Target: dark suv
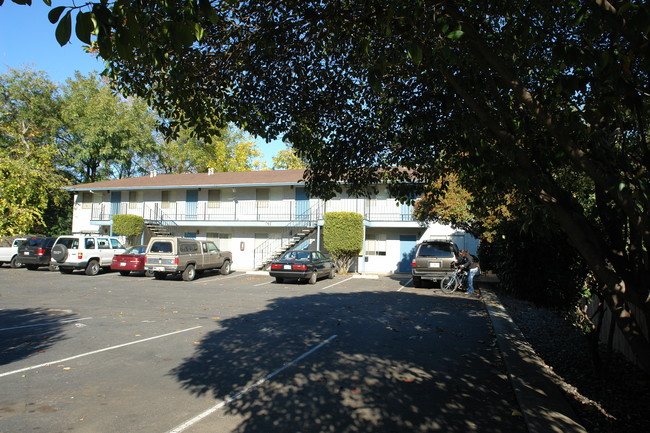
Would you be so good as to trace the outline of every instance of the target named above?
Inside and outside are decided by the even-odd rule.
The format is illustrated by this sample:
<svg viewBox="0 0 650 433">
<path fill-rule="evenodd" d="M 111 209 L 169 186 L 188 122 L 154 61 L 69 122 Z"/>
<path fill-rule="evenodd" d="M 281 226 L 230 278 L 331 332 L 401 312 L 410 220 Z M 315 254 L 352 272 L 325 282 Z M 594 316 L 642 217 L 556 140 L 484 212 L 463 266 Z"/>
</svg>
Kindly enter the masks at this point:
<svg viewBox="0 0 650 433">
<path fill-rule="evenodd" d="M 50 267 L 51 249 L 56 239 L 53 237 L 30 237 L 19 247 L 16 261 L 30 270 L 35 270 L 41 267 Z M 49 270 L 54 270 L 51 266 Z"/>
<path fill-rule="evenodd" d="M 444 277 L 452 275 L 454 271 L 454 266 L 459 251 L 457 246 L 454 242 L 446 240 L 432 240 L 423 242 L 417 245 L 415 256 L 412 262 L 412 272 L 413 286 L 417 288 L 421 287 L 423 279 L 434 281 L 441 281 Z"/>
</svg>

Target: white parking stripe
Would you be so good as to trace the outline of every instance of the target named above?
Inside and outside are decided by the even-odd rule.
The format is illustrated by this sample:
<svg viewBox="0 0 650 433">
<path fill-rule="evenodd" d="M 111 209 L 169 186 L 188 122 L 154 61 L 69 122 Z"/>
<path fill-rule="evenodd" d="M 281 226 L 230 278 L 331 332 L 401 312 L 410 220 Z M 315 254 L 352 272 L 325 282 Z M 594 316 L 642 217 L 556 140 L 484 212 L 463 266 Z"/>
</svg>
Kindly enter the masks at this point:
<svg viewBox="0 0 650 433">
<path fill-rule="evenodd" d="M 223 401 L 171 430 L 167 433 L 180 433 L 228 404 L 244 395 L 255 388 L 263 384 L 276 375 L 305 358 L 321 348 L 336 338 L 337 338 L 337 334 L 332 336 L 290 362 L 277 370 L 267 375 L 253 384 L 245 388 L 241 391 L 231 396 L 226 397 Z"/>
<path fill-rule="evenodd" d="M 354 276 L 353 276 L 346 279 L 330 285 L 322 288 L 321 290 L 324 290 L 333 287 L 337 285 L 345 282 L 350 280 L 354 278 Z"/>
<path fill-rule="evenodd" d="M 92 355 L 120 348 L 153 340 L 201 328 L 201 326 L 194 327 L 169 333 L 156 336 L 127 343 L 109 347 L 90 352 L 85 353 L 74 356 L 29 367 L 0 374 L 0 378 L 27 371 L 50 366 L 54 364 L 58 364 L 83 357 Z"/>
<path fill-rule="evenodd" d="M 412 282 L 412 278 L 410 279 L 403 285 L 401 285 L 400 290 L 399 288 L 398 292 L 400 291 L 407 286 Z"/>
<path fill-rule="evenodd" d="M 254 285 L 254 287 L 258 287 L 263 285 L 270 284 L 274 282 L 272 279 L 271 281 L 267 281 L 259 284 Z"/>
<path fill-rule="evenodd" d="M 247 275 L 244 273 L 240 273 L 242 274 L 233 274 L 226 276 L 224 276 L 220 274 L 212 276 L 204 277 L 200 277 L 191 282 L 193 283 L 198 283 L 211 281 L 216 280 L 221 281 L 226 279 L 237 278 Z"/>
<path fill-rule="evenodd" d="M 65 320 L 58 322 L 47 322 L 35 324 L 19 326 L 7 328 L 0 328 L 0 331 L 5 331 L 19 329 L 34 327 L 42 326 L 55 325 L 62 323 L 71 323 L 80 321 L 85 320 L 89 320 L 93 318 L 91 317 L 85 317 L 87 318 L 73 319 L 69 320 Z"/>
</svg>

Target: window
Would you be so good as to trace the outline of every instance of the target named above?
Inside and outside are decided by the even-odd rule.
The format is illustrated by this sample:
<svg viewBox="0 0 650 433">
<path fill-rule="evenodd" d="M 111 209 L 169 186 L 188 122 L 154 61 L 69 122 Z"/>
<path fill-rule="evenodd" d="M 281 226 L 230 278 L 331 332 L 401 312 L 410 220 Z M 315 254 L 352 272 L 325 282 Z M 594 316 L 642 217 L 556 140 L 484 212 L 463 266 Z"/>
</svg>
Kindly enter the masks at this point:
<svg viewBox="0 0 650 433">
<path fill-rule="evenodd" d="M 116 239 L 110 239 L 111 247 L 114 249 L 122 249 L 125 247 Z"/>
<path fill-rule="evenodd" d="M 167 241 L 157 241 L 155 242 L 154 242 L 151 248 L 150 252 L 155 253 L 171 253 L 172 251 L 172 243 Z"/>
<path fill-rule="evenodd" d="M 366 255 L 386 256 L 386 234 L 366 234 Z"/>
<path fill-rule="evenodd" d="M 174 202 L 174 196 L 173 191 L 162 191 L 161 198 L 162 207 L 163 209 L 167 209 L 171 207 L 171 206 Z"/>
<path fill-rule="evenodd" d="M 82 208 L 85 209 L 90 209 L 92 206 L 93 195 L 89 192 L 83 192 L 81 195 L 80 199 L 82 203 Z"/>
<path fill-rule="evenodd" d="M 221 207 L 221 190 L 209 190 L 208 193 L 208 208 L 217 208 Z"/>
<path fill-rule="evenodd" d="M 109 249 L 109 243 L 107 239 L 100 238 L 99 240 L 98 238 L 98 248 L 101 249 Z"/>
<path fill-rule="evenodd" d="M 258 208 L 269 208 L 270 190 L 268 189 L 257 189 L 256 192 L 256 196 L 257 204 Z"/>
<path fill-rule="evenodd" d="M 95 247 L 95 240 L 92 238 L 86 238 L 85 241 L 85 249 L 94 249 Z"/>
<path fill-rule="evenodd" d="M 214 242 L 220 250 L 231 251 L 231 241 L 232 235 L 229 233 L 206 232 L 206 238 Z"/>
<path fill-rule="evenodd" d="M 139 200 L 141 192 L 135 191 L 130 191 L 129 194 L 129 209 L 133 209 L 137 208 L 137 205 L 140 200 Z"/>
</svg>

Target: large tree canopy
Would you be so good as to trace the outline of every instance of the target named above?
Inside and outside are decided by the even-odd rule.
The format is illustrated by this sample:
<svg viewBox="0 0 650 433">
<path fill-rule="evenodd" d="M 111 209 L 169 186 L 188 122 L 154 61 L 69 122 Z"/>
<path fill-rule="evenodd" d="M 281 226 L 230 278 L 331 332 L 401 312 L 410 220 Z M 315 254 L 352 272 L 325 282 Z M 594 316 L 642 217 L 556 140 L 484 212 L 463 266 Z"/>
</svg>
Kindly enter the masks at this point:
<svg viewBox="0 0 650 433">
<path fill-rule="evenodd" d="M 597 277 L 618 322 L 639 360 L 650 368 L 650 345 L 635 315 L 650 316 L 649 143 L 647 133 L 649 110 L 650 6 L 644 1 L 568 0 L 552 4 L 537 0 L 438 0 L 311 1 L 307 0 L 225 1 L 150 1 L 95 2 L 91 10 L 79 9 L 76 28 L 79 39 L 93 41 L 100 56 L 108 61 L 109 74 L 121 91 L 142 96 L 168 117 L 208 133 L 211 126 L 232 122 L 258 136 L 272 138 L 280 135 L 292 144 L 309 167 L 308 180 L 311 192 L 328 198 L 342 180 L 360 189 L 386 175 L 397 181 L 406 179 L 405 167 L 425 181 L 440 178 L 447 170 L 457 172 L 462 186 L 487 205 L 494 205 L 506 192 L 517 191 L 545 212 L 565 233 Z M 71 32 L 71 9 L 54 8 L 51 15 L 59 41 L 65 43 Z"/>
</svg>

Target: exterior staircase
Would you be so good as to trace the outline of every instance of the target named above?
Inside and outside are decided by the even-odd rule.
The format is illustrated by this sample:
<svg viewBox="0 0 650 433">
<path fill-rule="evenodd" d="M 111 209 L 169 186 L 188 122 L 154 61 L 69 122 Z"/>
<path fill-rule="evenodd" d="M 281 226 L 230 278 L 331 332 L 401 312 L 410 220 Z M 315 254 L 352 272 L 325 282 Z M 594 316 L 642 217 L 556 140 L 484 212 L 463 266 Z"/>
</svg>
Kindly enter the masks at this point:
<svg viewBox="0 0 650 433">
<path fill-rule="evenodd" d="M 164 225 L 154 222 L 145 222 L 145 226 L 153 236 L 171 236 L 173 235 L 171 231 L 169 230 L 168 226 Z"/>
<path fill-rule="evenodd" d="M 266 270 L 272 261 L 278 258 L 285 252 L 291 250 L 310 237 L 316 231 L 317 225 L 311 225 L 309 226 L 296 228 L 295 234 L 293 230 L 287 231 L 278 239 L 270 239 L 265 242 L 255 249 L 255 261 L 257 270 Z"/>
</svg>

